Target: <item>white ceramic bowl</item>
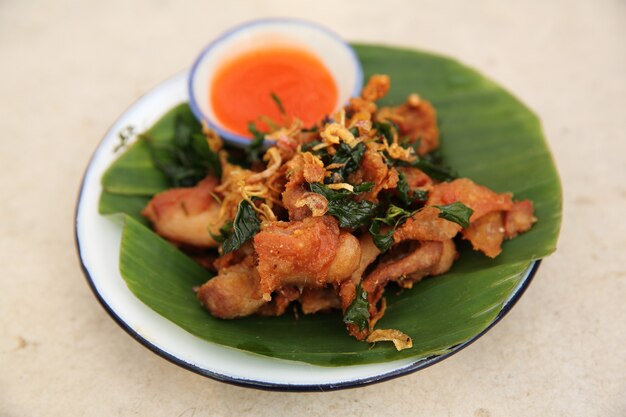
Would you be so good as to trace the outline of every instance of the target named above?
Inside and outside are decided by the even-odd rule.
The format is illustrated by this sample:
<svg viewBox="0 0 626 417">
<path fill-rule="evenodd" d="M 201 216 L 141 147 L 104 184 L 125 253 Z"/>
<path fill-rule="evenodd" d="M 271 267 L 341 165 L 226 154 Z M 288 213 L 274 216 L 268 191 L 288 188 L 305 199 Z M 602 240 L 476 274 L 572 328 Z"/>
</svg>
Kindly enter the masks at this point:
<svg viewBox="0 0 626 417">
<path fill-rule="evenodd" d="M 238 146 L 248 146 L 250 138 L 231 131 L 221 125 L 210 105 L 210 86 L 216 71 L 226 62 L 245 53 L 269 47 L 288 47 L 304 50 L 317 57 L 327 68 L 337 84 L 337 101 L 333 110 L 337 110 L 347 103 L 350 97 L 358 96 L 363 83 L 363 72 L 360 62 L 352 48 L 337 35 L 318 25 L 306 21 L 291 19 L 267 19 L 253 21 L 237 27 L 223 34 L 204 49 L 195 62 L 191 70 L 188 83 L 188 91 L 191 109 L 198 119 L 205 122 L 212 128 L 217 131 L 224 140 Z"/>
</svg>

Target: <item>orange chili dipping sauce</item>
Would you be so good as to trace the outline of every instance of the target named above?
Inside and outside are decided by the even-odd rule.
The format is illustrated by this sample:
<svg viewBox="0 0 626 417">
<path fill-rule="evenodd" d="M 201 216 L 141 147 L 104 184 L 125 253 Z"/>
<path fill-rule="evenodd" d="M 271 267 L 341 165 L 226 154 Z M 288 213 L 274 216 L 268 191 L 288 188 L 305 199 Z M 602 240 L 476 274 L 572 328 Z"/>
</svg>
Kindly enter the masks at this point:
<svg viewBox="0 0 626 417">
<path fill-rule="evenodd" d="M 334 110 L 338 94 L 336 82 L 326 67 L 317 57 L 301 49 L 275 48 L 255 51 L 243 54 L 224 64 L 217 72 L 210 85 L 210 103 L 219 122 L 227 129 L 244 136 L 249 136 L 248 123 L 252 121 L 261 129 L 266 129 L 265 125 L 259 122 L 259 116 L 266 116 L 275 121 L 281 121 L 282 115 L 276 102 L 272 97 L 272 93 L 279 99 L 287 115 L 299 118 L 306 126 L 310 126 Z"/>
</svg>

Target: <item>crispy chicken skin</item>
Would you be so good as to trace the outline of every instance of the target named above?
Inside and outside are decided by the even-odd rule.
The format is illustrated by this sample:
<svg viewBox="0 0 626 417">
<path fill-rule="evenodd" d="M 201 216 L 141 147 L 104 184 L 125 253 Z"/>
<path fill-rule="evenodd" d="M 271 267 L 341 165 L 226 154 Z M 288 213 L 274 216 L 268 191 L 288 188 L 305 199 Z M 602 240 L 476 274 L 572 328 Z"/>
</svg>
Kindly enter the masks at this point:
<svg viewBox="0 0 626 417">
<path fill-rule="evenodd" d="M 355 284 L 358 284 L 362 279 L 363 274 L 368 266 L 375 261 L 380 253 L 380 249 L 374 244 L 372 237 L 369 233 L 363 233 L 359 239 L 359 243 L 361 251 L 360 261 L 357 269 L 352 273 L 350 277 L 350 281 Z"/>
<path fill-rule="evenodd" d="M 533 215 L 534 211 L 532 202 L 529 200 L 522 200 L 524 201 L 515 202 L 512 209 L 504 214 L 504 222 L 505 236 L 507 239 L 511 239 L 515 237 L 520 233 L 527 232 L 538 219 Z"/>
<path fill-rule="evenodd" d="M 258 257 L 258 270 L 261 281 L 261 289 L 263 297 L 268 299 L 273 291 L 288 285 L 303 287 L 319 288 L 331 283 L 338 283 L 350 276 L 358 267 L 361 254 L 360 247 L 357 239 L 349 233 L 340 231 L 337 220 L 329 216 L 306 218 L 302 221 L 276 222 L 268 226 L 254 237 L 254 247 Z"/>
<path fill-rule="evenodd" d="M 354 271 L 358 268 L 361 256 L 361 251 L 358 239 L 350 233 L 341 231 L 339 235 L 339 240 L 335 256 L 328 270 L 327 280 L 333 283 L 338 283 L 345 279 L 350 277 Z"/>
<path fill-rule="evenodd" d="M 350 109 L 355 112 L 364 112 L 373 113 L 377 110 L 377 106 L 374 102 L 385 96 L 390 88 L 390 79 L 388 75 L 376 74 L 371 76 L 366 85 L 362 90 L 361 97 L 350 98 Z"/>
<path fill-rule="evenodd" d="M 513 238 L 519 233 L 529 230 L 536 219 L 533 215 L 533 207 L 531 201 L 527 200 L 513 203 L 511 193 L 497 193 L 468 179 L 463 178 L 447 183 L 441 183 L 434 186 L 426 205 L 444 205 L 459 201 L 471 208 L 475 211 L 470 218 L 470 226 L 462 232 L 463 238 L 470 241 L 475 250 L 479 250 L 489 257 L 494 258 L 501 253 L 501 246 L 504 238 Z M 412 230 L 415 226 L 407 222 L 405 234 Z M 398 230 L 399 236 L 402 236 L 403 230 Z"/>
<path fill-rule="evenodd" d="M 502 250 L 501 246 L 504 239 L 511 239 L 515 237 L 519 234 L 529 230 L 537 220 L 534 216 L 532 203 L 528 199 L 523 201 L 515 202 L 510 210 L 498 211 L 494 211 L 484 215 L 477 220 L 472 221 L 469 227 L 463 231 L 463 238 L 470 241 L 475 250 L 479 250 L 489 257 L 494 258 L 500 254 Z"/>
<path fill-rule="evenodd" d="M 285 169 L 285 174 L 288 180 L 282 195 L 284 207 L 288 210 L 290 220 L 301 220 L 312 215 L 310 208 L 306 206 L 298 206 L 297 203 L 310 192 L 305 187 L 305 183 L 320 182 L 324 181 L 324 168 L 318 164 L 316 158 L 309 152 L 297 155 L 284 165 Z"/>
<path fill-rule="evenodd" d="M 499 194 L 466 178 L 461 178 L 450 182 L 446 182 L 435 185 L 429 196 L 427 205 L 447 205 L 459 201 L 471 208 L 474 212 L 470 219 L 471 223 L 484 215 L 493 211 L 507 211 L 513 209 L 512 195 L 508 193 Z"/>
<path fill-rule="evenodd" d="M 341 307 L 344 312 L 352 302 L 356 295 L 356 288 L 362 280 L 365 270 L 378 258 L 380 251 L 374 243 L 370 233 L 364 233 L 359 238 L 359 242 L 361 253 L 359 264 L 357 268 L 348 279 L 344 280 L 340 285 L 339 294 L 341 301 Z"/>
<path fill-rule="evenodd" d="M 407 240 L 432 241 L 444 241 L 452 238 L 461 230 L 461 226 L 457 224 L 439 217 L 440 209 L 433 207 L 425 207 L 410 218 L 394 232 L 394 241 L 397 243 Z"/>
<path fill-rule="evenodd" d="M 281 289 L 274 294 L 271 301 L 261 306 L 256 314 L 263 316 L 279 316 L 283 314 L 292 301 L 299 299 L 301 295 L 299 290 L 296 287 L 288 286 Z"/>
<path fill-rule="evenodd" d="M 364 100 L 372 102 L 380 99 L 384 97 L 388 92 L 390 88 L 390 79 L 388 75 L 380 74 L 376 74 L 371 76 L 366 85 L 362 91 L 361 96 Z"/>
<path fill-rule="evenodd" d="M 433 186 L 433 181 L 431 177 L 430 177 L 420 169 L 412 167 L 398 167 L 397 170 L 404 175 L 410 190 L 419 190 L 430 191 Z"/>
<path fill-rule="evenodd" d="M 359 199 L 368 200 L 374 202 L 379 202 L 377 197 L 381 190 L 392 189 L 396 187 L 399 178 L 397 171 L 393 168 L 389 168 L 383 159 L 382 155 L 377 151 L 367 150 L 364 155 L 358 170 L 349 176 L 349 183 L 359 184 L 363 182 L 372 182 L 374 185 L 372 190 L 359 196 Z"/>
<path fill-rule="evenodd" d="M 437 124 L 437 118 L 435 109 L 430 102 L 421 98 L 415 94 L 411 94 L 403 105 L 391 108 L 381 108 L 379 117 L 395 122 L 398 126 L 400 135 L 408 138 L 410 143 L 414 143 L 419 140 L 419 145 L 417 151 L 418 155 L 424 155 L 438 148 L 439 144 L 439 130 Z"/>
<path fill-rule="evenodd" d="M 443 242 L 428 241 L 414 244 L 408 252 L 398 254 L 390 253 L 383 257 L 380 262 L 372 272 L 367 276 L 363 282 L 363 289 L 368 292 L 370 303 L 375 304 L 382 294 L 382 291 L 389 281 L 394 281 L 401 282 L 410 274 L 420 273 L 421 277 L 428 275 L 433 267 L 437 265 L 443 253 Z"/>
<path fill-rule="evenodd" d="M 403 287 L 409 288 L 416 282 L 429 275 L 438 275 L 448 271 L 457 255 L 453 241 L 449 239 L 442 242 L 431 241 L 421 242 L 410 242 L 407 248 L 385 254 L 379 263 L 362 282 L 362 289 L 367 292 L 370 312 L 370 322 L 380 314 L 378 305 L 388 282 L 394 281 Z M 371 329 L 361 329 L 351 324 L 346 327 L 350 333 L 359 340 L 363 340 L 369 333 Z"/>
<path fill-rule="evenodd" d="M 298 183 L 294 181 L 289 181 L 286 186 L 285 191 L 282 193 L 283 203 L 289 214 L 289 219 L 293 221 L 303 220 L 304 219 L 311 216 L 312 212 L 306 205 L 298 207 L 296 204 L 307 195 L 308 192 L 302 182 Z"/>
<path fill-rule="evenodd" d="M 451 182 L 438 184 L 433 186 L 426 207 L 416 213 L 394 232 L 394 242 L 399 243 L 406 240 L 433 241 L 442 241 L 453 238 L 458 232 L 462 232 L 463 238 L 471 242 L 475 250 L 479 250 L 489 257 L 494 258 L 501 252 L 501 245 L 506 233 L 514 236 L 517 230 L 524 231 L 529 229 L 533 222 L 532 207 L 527 201 L 513 204 L 510 193 L 499 194 L 483 186 L 478 185 L 467 179 L 458 179 Z M 428 206 L 437 205 L 447 205 L 459 201 L 475 210 L 470 219 L 470 226 L 466 229 L 462 230 L 460 225 L 446 220 L 439 217 L 439 209 Z M 507 233 L 504 222 L 508 218 L 509 231 Z"/>
<path fill-rule="evenodd" d="M 452 266 L 454 261 L 460 257 L 457 251 L 453 239 L 448 239 L 450 240 L 443 241 L 442 253 L 437 263 L 430 269 L 429 274 L 435 276 L 443 274 L 449 271 Z M 418 277 L 418 273 L 415 272 L 408 275 L 408 279 L 409 277 L 413 283 L 418 281 L 427 275 L 422 275 Z"/>
<path fill-rule="evenodd" d="M 325 311 L 333 309 L 337 309 L 341 307 L 341 301 L 336 291 L 333 287 L 326 287 L 328 288 L 313 289 L 305 288 L 300 296 L 299 301 L 301 305 L 302 311 L 305 314 L 313 314 L 321 311 Z"/>
<path fill-rule="evenodd" d="M 212 238 L 209 232 L 219 234 L 220 224 L 216 224 L 220 209 L 220 205 L 216 201 L 212 195 L 219 180 L 208 176 L 194 187 L 184 188 L 175 188 L 160 193 L 154 196 L 143 210 L 141 214 L 152 222 L 156 232 L 160 235 L 176 243 L 181 243 L 204 248 L 217 247 L 218 243 Z"/>
<path fill-rule="evenodd" d="M 481 217 L 477 220 L 471 223 L 469 227 L 463 231 L 463 238 L 470 241 L 474 249 L 482 251 L 487 257 L 495 258 L 501 251 L 501 245 L 504 239 L 503 214 L 499 211 L 493 211 Z"/>
<path fill-rule="evenodd" d="M 200 301 L 214 316 L 225 319 L 229 319 L 246 316 L 255 313 L 266 301 L 261 298 L 259 275 L 255 267 L 253 257 L 249 256 L 239 263 L 220 269 L 218 275 L 201 286 L 197 292 L 197 296 Z"/>
</svg>

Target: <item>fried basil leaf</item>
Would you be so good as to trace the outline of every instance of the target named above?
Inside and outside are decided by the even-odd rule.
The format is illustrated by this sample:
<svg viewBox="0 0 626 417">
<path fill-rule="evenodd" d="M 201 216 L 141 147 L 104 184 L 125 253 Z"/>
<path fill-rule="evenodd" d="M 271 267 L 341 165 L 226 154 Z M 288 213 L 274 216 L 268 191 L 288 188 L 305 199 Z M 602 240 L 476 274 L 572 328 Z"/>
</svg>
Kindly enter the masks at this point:
<svg viewBox="0 0 626 417">
<path fill-rule="evenodd" d="M 391 228 L 385 233 L 381 233 L 380 230 L 382 222 L 374 220 L 371 225 L 369 229 L 369 233 L 371 234 L 373 241 L 379 250 L 384 253 L 394 244 L 393 236 L 395 229 Z"/>
<path fill-rule="evenodd" d="M 411 195 L 411 191 L 408 184 L 405 176 L 402 172 L 398 171 L 398 178 L 397 188 L 398 194 L 400 199 L 404 205 L 410 205 L 412 201 Z"/>
<path fill-rule="evenodd" d="M 451 204 L 440 206 L 435 205 L 434 207 L 438 208 L 440 210 L 439 217 L 451 221 L 460 225 L 464 228 L 467 228 L 469 225 L 469 220 L 472 214 L 473 214 L 473 210 L 460 202 L 456 202 Z"/>
<path fill-rule="evenodd" d="M 432 178 L 441 181 L 450 181 L 458 178 L 458 174 L 451 168 L 445 165 L 441 156 L 438 151 L 433 151 L 431 153 L 418 157 L 416 161 L 410 163 L 405 161 L 393 159 L 386 153 L 382 153 L 388 166 L 413 167 L 420 169 Z M 402 144 L 403 147 L 417 149 L 419 143 L 419 139 L 415 142 L 410 144 L 406 143 Z"/>
<path fill-rule="evenodd" d="M 192 187 L 209 174 L 221 177 L 221 165 L 218 155 L 210 149 L 206 136 L 202 132 L 201 125 L 196 121 L 180 116 L 175 119 L 174 136 L 171 145 L 163 146 L 156 146 L 148 135 L 139 136 L 148 145 L 153 163 L 168 179 L 173 187 Z"/>
<path fill-rule="evenodd" d="M 238 249 L 248 240 L 254 236 L 260 229 L 260 222 L 254 209 L 248 201 L 242 200 L 239 204 L 237 212 L 234 220 L 232 234 L 223 242 L 222 247 L 223 255 Z"/>
<path fill-rule="evenodd" d="M 313 150 L 314 147 L 321 144 L 322 142 L 318 140 L 313 140 L 313 141 L 302 144 L 301 147 L 302 152 L 311 152 L 318 156 L 322 156 L 326 154 L 326 152 L 322 150 L 314 151 Z"/>
<path fill-rule="evenodd" d="M 408 211 L 404 209 L 393 204 L 390 204 L 387 210 L 386 215 L 384 219 L 382 219 L 386 224 L 391 225 L 398 222 L 398 221 L 409 217 L 413 215 L 416 211 Z"/>
<path fill-rule="evenodd" d="M 412 196 L 414 200 L 414 201 L 425 202 L 428 200 L 428 191 L 424 190 L 413 190 L 412 192 Z"/>
<path fill-rule="evenodd" d="M 394 244 L 393 235 L 396 228 L 403 223 L 417 211 L 408 211 L 400 207 L 390 204 L 386 212 L 385 217 L 375 218 L 368 230 L 372 237 L 375 244 L 381 252 L 386 252 Z M 380 230 L 383 224 L 391 227 L 387 232 L 381 233 Z"/>
<path fill-rule="evenodd" d="M 359 194 L 365 192 L 371 191 L 374 185 L 372 182 L 366 182 L 353 186 L 353 191 L 349 191 L 344 189 L 340 190 L 335 190 L 331 189 L 326 185 L 319 183 L 311 183 L 310 185 L 311 191 L 322 195 L 329 201 L 344 200 L 351 196 Z"/>
<path fill-rule="evenodd" d="M 376 204 L 366 200 L 358 202 L 350 200 L 339 202 L 329 202 L 328 210 L 328 214 L 336 217 L 339 222 L 339 226 L 342 228 L 355 229 L 370 223 L 376 210 Z"/>
<path fill-rule="evenodd" d="M 219 230 L 219 234 L 217 235 L 214 234 L 209 231 L 210 236 L 218 243 L 222 243 L 230 237 L 233 233 L 233 222 L 229 220 L 222 225 Z"/>
<path fill-rule="evenodd" d="M 458 178 L 458 174 L 452 169 L 444 165 L 433 162 L 423 158 L 419 158 L 417 161 L 412 163 L 411 166 L 418 168 L 434 179 L 441 181 L 449 181 Z"/>
<path fill-rule="evenodd" d="M 244 149 L 246 153 L 247 157 L 247 162 L 251 164 L 260 161 L 260 154 L 262 150 L 265 137 L 265 133 L 258 130 L 253 121 L 248 124 L 248 130 L 253 136 L 253 138 L 249 145 Z"/>
<path fill-rule="evenodd" d="M 388 123 L 380 122 L 374 122 L 372 126 L 385 138 L 388 144 L 391 144 L 393 141 L 394 131 L 397 132 L 398 128 L 396 124 L 392 122 L 386 122 Z"/>
<path fill-rule="evenodd" d="M 353 194 L 358 194 L 371 191 L 374 187 L 374 183 L 372 182 L 363 182 L 363 183 L 356 185 L 353 186 Z"/>
<path fill-rule="evenodd" d="M 406 177 L 402 172 L 398 171 L 398 175 L 399 179 L 397 185 L 397 189 L 399 198 L 403 204 L 407 206 L 412 204 L 414 202 L 425 202 L 428 197 L 428 192 L 424 190 L 411 190 L 406 179 Z"/>
<path fill-rule="evenodd" d="M 283 115 L 287 114 L 286 113 L 286 112 L 282 103 L 282 102 L 276 93 L 272 92 L 270 94 L 273 101 L 274 101 L 278 108 L 280 113 Z"/>
<path fill-rule="evenodd" d="M 354 187 L 354 191 L 340 190 L 332 190 L 325 185 L 320 183 L 310 183 L 311 191 L 323 195 L 328 201 L 328 213 L 336 218 L 339 222 L 339 226 L 343 228 L 354 229 L 365 225 L 369 223 L 373 217 L 377 208 L 377 204 L 364 200 L 359 202 L 349 199 L 349 197 L 372 189 L 373 183 L 364 183 Z"/>
<path fill-rule="evenodd" d="M 311 183 L 310 186 L 311 191 L 320 194 L 326 198 L 329 202 L 347 197 L 347 194 L 341 193 L 340 191 L 330 189 L 326 186 L 320 183 Z"/>
<path fill-rule="evenodd" d="M 362 289 L 360 283 L 356 290 L 356 296 L 352 303 L 348 307 L 343 318 L 343 322 L 346 324 L 353 324 L 357 325 L 360 331 L 368 328 L 370 315 L 369 312 L 369 303 L 367 299 L 368 293 Z"/>
<path fill-rule="evenodd" d="M 327 165 L 334 164 L 345 164 L 341 167 L 336 169 L 334 172 L 338 173 L 343 179 L 346 179 L 348 175 L 358 169 L 362 160 L 366 150 L 366 146 L 361 142 L 352 147 L 342 141 L 337 148 L 336 153 L 332 157 Z"/>
</svg>

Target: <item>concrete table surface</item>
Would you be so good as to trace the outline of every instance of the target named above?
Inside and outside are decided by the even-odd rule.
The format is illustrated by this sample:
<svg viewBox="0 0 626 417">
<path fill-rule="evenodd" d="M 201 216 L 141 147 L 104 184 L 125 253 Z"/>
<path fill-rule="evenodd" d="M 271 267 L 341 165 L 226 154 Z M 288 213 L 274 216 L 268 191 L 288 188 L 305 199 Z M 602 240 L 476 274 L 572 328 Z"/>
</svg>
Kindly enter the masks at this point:
<svg viewBox="0 0 626 417">
<path fill-rule="evenodd" d="M 626 1 L 422 1 L 346 2 L 319 0 L 312 2 L 255 0 L 245 1 L 36 1 L 0 0 L 0 191 L 0 416 L 293 416 L 528 416 L 626 416 L 626 68 Z M 222 31 L 245 20 L 269 16 L 289 16 L 310 19 L 330 27 L 347 39 L 420 48 L 455 57 L 501 83 L 540 115 L 564 185 L 564 220 L 557 253 L 545 260 L 528 291 L 511 313 L 482 339 L 455 356 L 418 373 L 362 389 L 313 394 L 264 392 L 227 385 L 198 376 L 161 359 L 133 340 L 113 322 L 91 294 L 80 269 L 73 241 L 73 214 L 81 177 L 91 154 L 108 127 L 135 99 L 174 73 L 189 66 L 201 48 Z"/>
</svg>

